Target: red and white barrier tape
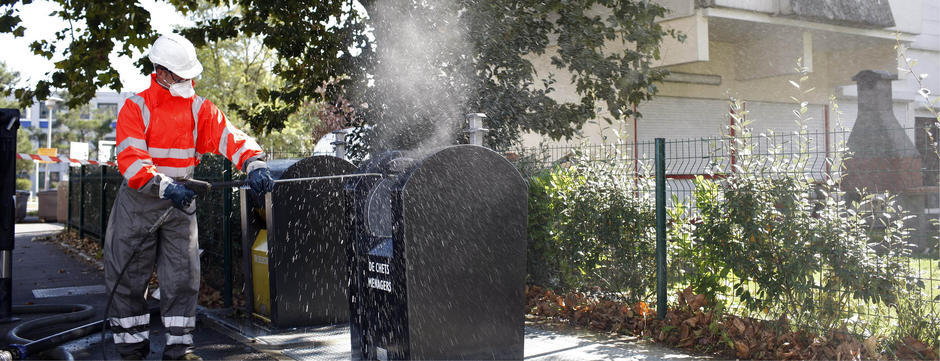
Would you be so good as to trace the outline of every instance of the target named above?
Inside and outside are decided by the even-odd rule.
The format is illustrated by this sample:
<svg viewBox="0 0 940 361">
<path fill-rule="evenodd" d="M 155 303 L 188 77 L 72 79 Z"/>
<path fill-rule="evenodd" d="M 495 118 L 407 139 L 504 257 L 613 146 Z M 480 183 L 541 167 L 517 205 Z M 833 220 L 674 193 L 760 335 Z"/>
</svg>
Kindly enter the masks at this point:
<svg viewBox="0 0 940 361">
<path fill-rule="evenodd" d="M 38 161 L 44 161 L 58 163 L 73 163 L 87 165 L 101 165 L 116 166 L 115 162 L 100 162 L 92 160 L 83 160 L 64 157 L 54 156 L 49 156 L 32 154 L 22 153 L 17 153 L 17 158 L 22 159 Z"/>
</svg>

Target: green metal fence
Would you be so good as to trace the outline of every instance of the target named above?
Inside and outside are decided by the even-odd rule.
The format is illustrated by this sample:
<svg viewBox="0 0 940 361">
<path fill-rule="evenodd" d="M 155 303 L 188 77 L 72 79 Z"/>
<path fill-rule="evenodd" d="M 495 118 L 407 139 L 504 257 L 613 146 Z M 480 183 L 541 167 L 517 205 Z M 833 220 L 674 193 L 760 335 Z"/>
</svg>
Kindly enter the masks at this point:
<svg viewBox="0 0 940 361">
<path fill-rule="evenodd" d="M 123 179 L 119 173 L 113 167 L 84 165 L 84 166 L 70 168 L 69 181 L 69 204 L 67 225 L 77 231 L 82 238 L 87 237 L 102 240 L 116 192 Z"/>
<path fill-rule="evenodd" d="M 850 201 L 857 198 L 850 189 L 845 195 L 827 188 L 827 182 L 837 182 L 850 174 L 863 178 L 899 177 L 901 171 L 893 167 L 844 170 L 845 159 L 852 157 L 852 151 L 843 147 L 850 135 L 845 131 L 710 137 L 679 140 L 674 139 L 600 145 L 543 147 L 510 151 L 526 174 L 539 174 L 538 168 L 566 167 L 577 161 L 617 162 L 623 168 L 631 169 L 624 178 L 623 182 L 634 182 L 652 177 L 656 177 L 655 188 L 639 188 L 637 192 L 656 192 L 647 198 L 656 209 L 657 221 L 648 227 L 656 227 L 657 237 L 649 241 L 656 250 L 657 273 L 647 275 L 649 283 L 656 283 L 657 295 L 648 295 L 660 303 L 660 316 L 664 316 L 666 298 L 674 295 L 676 291 L 689 285 L 687 279 L 677 279 L 676 270 L 690 269 L 694 261 L 673 252 L 676 240 L 664 236 L 679 225 L 665 219 L 667 212 L 675 211 L 679 205 L 688 209 L 690 221 L 695 222 L 699 210 L 693 200 L 696 176 L 725 186 L 734 181 L 733 177 L 747 171 L 749 176 L 772 181 L 793 177 L 811 184 L 805 197 L 821 204 L 828 198 Z M 937 226 L 940 215 L 940 188 L 936 182 L 938 175 L 935 158 L 939 157 L 936 140 L 922 143 L 919 139 L 917 145 L 923 165 L 917 176 L 924 181 L 899 193 L 897 202 L 910 215 L 903 223 L 908 232 L 910 254 L 903 256 L 904 270 L 914 276 L 898 274 L 899 283 L 922 286 L 916 300 L 923 319 L 935 326 L 940 326 L 940 233 Z M 895 305 L 887 304 L 893 298 L 857 299 L 850 297 L 848 301 L 837 304 L 841 324 L 852 331 L 870 336 L 875 328 L 891 328 L 910 321 L 899 318 L 897 303 L 909 303 L 894 299 Z M 747 312 L 743 306 L 742 291 L 751 294 L 765 291 L 749 283 L 739 290 L 728 289 L 719 296 L 731 306 L 732 312 L 745 313 L 751 317 L 770 317 L 774 312 Z M 825 279 L 833 268 L 827 267 L 822 274 L 805 275 L 816 279 L 812 286 L 813 300 L 821 304 L 828 300 L 827 295 L 838 293 L 843 289 L 827 289 Z M 840 203 L 838 211 L 847 216 L 865 211 L 856 208 L 850 203 Z M 841 249 L 818 249 L 817 257 L 846 251 Z M 731 285 L 736 279 L 732 272 L 724 281 Z M 904 129 L 909 134 L 926 131 L 922 129 Z M 784 157 L 789 162 L 786 167 L 778 164 Z M 559 218 L 544 223 L 560 223 Z M 760 257 L 775 257 L 772 253 Z M 744 162 L 750 166 L 742 170 Z M 579 285 L 584 288 L 597 285 Z M 556 217 L 566 217 L 563 212 Z M 875 247 L 876 252 L 886 252 Z"/>
</svg>

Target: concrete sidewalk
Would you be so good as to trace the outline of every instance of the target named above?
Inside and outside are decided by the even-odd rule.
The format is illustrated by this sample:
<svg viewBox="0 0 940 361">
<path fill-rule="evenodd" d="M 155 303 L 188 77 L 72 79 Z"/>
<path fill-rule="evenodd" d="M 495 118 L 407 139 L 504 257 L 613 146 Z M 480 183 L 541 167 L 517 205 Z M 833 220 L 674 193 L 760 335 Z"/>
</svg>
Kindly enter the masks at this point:
<svg viewBox="0 0 940 361">
<path fill-rule="evenodd" d="M 585 330 L 571 329 L 563 326 L 542 324 L 533 320 L 528 320 L 524 330 L 524 359 L 544 361 L 619 360 L 681 360 L 708 359 L 708 357 L 696 356 L 674 350 L 652 343 L 620 335 L 607 335 Z M 280 359 L 329 361 L 349 360 L 351 345 L 349 329 L 347 324 L 298 329 L 287 332 L 273 333 L 261 326 L 246 320 L 237 320 L 227 316 L 228 310 L 212 310 L 204 313 L 207 322 L 228 330 L 256 348 L 269 353 Z"/>
<path fill-rule="evenodd" d="M 58 223 L 42 223 L 36 222 L 34 223 L 16 223 L 14 226 L 16 238 L 27 236 L 46 235 L 60 232 L 65 229 L 64 224 Z"/>
<path fill-rule="evenodd" d="M 540 324 L 535 322 L 527 321 L 525 332 L 525 359 L 545 361 L 550 360 L 682 360 L 709 359 L 709 357 L 691 355 L 681 351 L 673 350 L 657 344 L 622 335 L 606 334 L 592 331 Z"/>
</svg>

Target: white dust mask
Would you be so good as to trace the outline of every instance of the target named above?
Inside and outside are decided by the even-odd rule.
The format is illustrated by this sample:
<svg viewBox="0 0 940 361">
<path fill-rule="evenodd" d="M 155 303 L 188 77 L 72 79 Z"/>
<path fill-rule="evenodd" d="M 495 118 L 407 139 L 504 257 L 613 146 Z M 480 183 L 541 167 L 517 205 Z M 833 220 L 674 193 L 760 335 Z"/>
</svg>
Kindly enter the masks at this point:
<svg viewBox="0 0 940 361">
<path fill-rule="evenodd" d="M 195 95 L 195 91 L 191 80 L 187 80 L 181 82 L 170 85 L 168 89 L 171 95 L 178 97 L 189 98 Z"/>
</svg>

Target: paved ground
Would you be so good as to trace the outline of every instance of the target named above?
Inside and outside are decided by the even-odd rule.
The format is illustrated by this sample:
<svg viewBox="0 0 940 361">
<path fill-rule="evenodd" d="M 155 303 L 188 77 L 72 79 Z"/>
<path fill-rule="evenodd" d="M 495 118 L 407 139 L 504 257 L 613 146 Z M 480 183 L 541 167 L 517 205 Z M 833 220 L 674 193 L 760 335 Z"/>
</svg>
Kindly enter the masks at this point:
<svg viewBox="0 0 940 361">
<path fill-rule="evenodd" d="M 707 359 L 707 357 L 692 355 L 664 347 L 648 341 L 640 341 L 635 338 L 621 335 L 609 335 L 585 330 L 573 329 L 561 326 L 540 324 L 535 322 L 528 321 L 525 331 L 525 359 L 545 361 L 568 360 L 680 360 Z"/>
<path fill-rule="evenodd" d="M 92 318 L 46 330 L 40 330 L 37 335 L 20 335 L 32 339 L 102 319 L 107 299 L 105 295 L 103 272 L 95 265 L 76 255 L 71 255 L 55 244 L 36 240 L 42 236 L 61 231 L 62 225 L 42 223 L 21 223 L 16 225 L 15 248 L 13 254 L 13 306 L 40 304 L 83 304 L 92 306 L 96 311 Z M 194 335 L 197 353 L 208 359 L 251 360 L 273 360 L 274 358 L 209 327 L 200 319 L 197 323 L 197 330 Z M 63 346 L 78 360 L 118 359 L 119 355 L 114 351 L 109 332 L 106 336 L 105 353 L 102 358 L 101 333 L 96 333 Z M 151 335 L 152 349 L 149 359 L 160 359 L 165 340 L 162 327 L 157 321 L 152 327 Z M 1 345 L 7 345 L 6 336 L 9 330 L 16 326 L 18 323 L 0 324 Z M 15 316 L 28 320 L 49 315 L 17 314 Z M 33 358 L 43 359 L 41 355 Z"/>
<path fill-rule="evenodd" d="M 651 343 L 637 340 L 631 337 L 607 335 L 557 325 L 545 324 L 527 320 L 525 329 L 524 360 L 552 361 L 575 360 L 688 360 L 705 358 L 679 352 Z M 236 332 L 254 343 L 254 347 L 264 350 L 280 358 L 299 360 L 337 361 L 350 359 L 350 338 L 348 326 L 342 325 L 308 328 L 277 334 L 270 334 L 263 328 L 249 322 L 235 320 L 225 316 L 226 310 L 206 311 L 205 318 Z"/>
<path fill-rule="evenodd" d="M 76 255 L 71 255 L 55 244 L 35 240 L 41 236 L 61 231 L 61 224 L 24 223 L 16 225 L 16 247 L 14 251 L 13 305 L 44 304 L 88 304 L 95 308 L 96 314 L 92 319 L 53 329 L 41 331 L 41 335 L 27 335 L 27 337 L 37 337 L 102 318 L 107 299 L 103 284 L 103 273 L 98 267 Z M 197 323 L 197 330 L 194 336 L 197 354 L 211 360 L 348 360 L 350 347 L 349 331 L 346 325 L 299 329 L 288 332 L 275 333 L 248 320 L 230 317 L 231 310 L 211 310 L 201 309 Z M 630 338 L 600 335 L 596 333 L 531 322 L 525 324 L 525 360 L 662 360 L 691 359 L 696 357 Z M 78 360 L 118 359 L 108 333 L 107 337 L 102 358 L 101 334 L 97 333 L 63 345 Z M 151 332 L 152 352 L 148 359 L 159 359 L 164 341 L 161 325 L 154 325 Z M 0 335 L 4 335 L 18 323 L 0 324 Z M 16 315 L 25 319 L 40 317 L 35 315 Z"/>
</svg>

